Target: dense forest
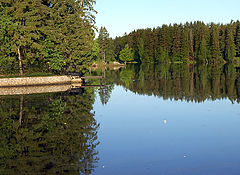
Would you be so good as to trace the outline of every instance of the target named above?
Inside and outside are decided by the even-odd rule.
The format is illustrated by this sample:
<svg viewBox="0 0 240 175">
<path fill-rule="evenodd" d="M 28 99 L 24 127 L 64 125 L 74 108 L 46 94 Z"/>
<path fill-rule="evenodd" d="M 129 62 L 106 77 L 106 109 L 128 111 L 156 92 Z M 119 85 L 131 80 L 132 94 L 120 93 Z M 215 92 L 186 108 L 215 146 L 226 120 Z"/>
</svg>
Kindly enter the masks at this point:
<svg viewBox="0 0 240 175">
<path fill-rule="evenodd" d="M 96 11 L 94 10 L 95 0 L 18 0 L 14 1 L 10 0 L 0 0 L 0 72 L 6 69 L 5 73 L 17 71 L 22 75 L 24 71 L 30 68 L 35 68 L 42 71 L 55 73 L 60 72 L 76 72 L 85 73 L 94 61 L 110 62 L 117 61 L 123 62 L 156 63 L 181 63 L 185 62 L 196 63 L 196 62 L 207 63 L 239 62 L 240 54 L 240 21 L 232 21 L 228 24 L 215 24 L 213 23 L 205 24 L 199 21 L 182 24 L 170 24 L 155 28 L 139 29 L 123 36 L 112 39 L 105 27 L 101 27 L 98 31 L 99 35 L 96 37 L 95 17 Z"/>
<path fill-rule="evenodd" d="M 198 21 L 192 23 L 163 25 L 160 27 L 154 28 L 140 29 L 132 32 L 121 37 L 117 37 L 114 39 L 115 55 L 117 60 L 121 60 L 122 50 L 127 50 L 132 49 L 133 57 L 130 55 L 128 61 L 147 62 L 175 63 L 178 62 L 202 62 L 209 63 L 232 62 L 239 60 L 240 54 L 240 21 L 232 21 L 228 24 L 216 24 L 212 23 L 208 24 Z"/>
<path fill-rule="evenodd" d="M 83 72 L 90 64 L 92 60 L 92 52 L 93 42 L 95 35 L 94 31 L 95 17 L 95 11 L 93 7 L 95 3 L 95 0 L 23 0 L 0 0 L 0 67 L 9 71 L 16 69 L 20 70 L 20 74 L 23 74 L 24 70 L 30 67 L 35 67 L 43 70 L 56 72 L 64 70 L 72 72 L 74 71 Z"/>
</svg>

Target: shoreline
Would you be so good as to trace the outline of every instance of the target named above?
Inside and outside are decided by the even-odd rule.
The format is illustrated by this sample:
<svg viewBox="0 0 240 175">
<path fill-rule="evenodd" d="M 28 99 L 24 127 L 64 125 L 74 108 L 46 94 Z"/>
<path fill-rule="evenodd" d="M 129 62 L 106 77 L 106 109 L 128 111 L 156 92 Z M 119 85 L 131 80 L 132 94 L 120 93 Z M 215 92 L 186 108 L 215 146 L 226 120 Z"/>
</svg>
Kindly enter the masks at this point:
<svg viewBox="0 0 240 175">
<path fill-rule="evenodd" d="M 0 78 L 0 88 L 9 87 L 19 87 L 32 86 L 36 86 L 53 85 L 60 85 L 76 83 L 80 83 L 82 82 L 82 78 L 78 76 L 49 76 L 45 77 L 26 77 L 8 78 Z"/>
</svg>

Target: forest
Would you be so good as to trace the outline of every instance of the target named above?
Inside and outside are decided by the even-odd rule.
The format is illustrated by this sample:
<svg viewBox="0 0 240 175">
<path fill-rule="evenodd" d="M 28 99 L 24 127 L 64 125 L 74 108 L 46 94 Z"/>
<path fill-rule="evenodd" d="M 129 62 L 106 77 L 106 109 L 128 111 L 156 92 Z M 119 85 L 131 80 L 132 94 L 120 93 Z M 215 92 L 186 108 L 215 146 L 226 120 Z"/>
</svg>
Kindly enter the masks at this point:
<svg viewBox="0 0 240 175">
<path fill-rule="evenodd" d="M 76 72 L 83 74 L 87 72 L 89 67 L 96 61 L 107 63 L 116 61 L 124 63 L 130 62 L 147 63 L 212 63 L 217 64 L 229 62 L 240 62 L 240 21 L 232 21 L 228 24 L 217 24 L 213 23 L 205 24 L 204 22 L 198 21 L 182 24 L 174 24 L 164 25 L 155 28 L 139 29 L 120 37 L 112 38 L 104 25 L 99 30 L 95 25 L 95 16 L 97 12 L 94 8 L 95 0 L 27 0 L 0 0 L 0 72 L 8 73 L 17 72 L 22 76 L 26 70 L 34 68 L 37 71 L 60 73 Z"/>
<path fill-rule="evenodd" d="M 0 0 L 0 68 L 9 71 L 18 70 L 20 74 L 23 74 L 26 69 L 34 67 L 47 72 L 57 72 L 61 71 L 74 72 L 84 72 L 90 64 L 92 59 L 92 48 L 95 35 L 94 31 L 95 19 L 94 15 L 96 12 L 93 7 L 95 3 L 95 0 L 22 0 Z"/>
<path fill-rule="evenodd" d="M 232 21 L 228 24 L 216 24 L 214 23 L 206 24 L 200 21 L 193 22 L 182 24 L 178 24 L 162 25 L 161 27 L 136 30 L 121 37 L 115 37 L 114 42 L 116 59 L 121 61 L 121 51 L 124 50 L 132 49 L 132 53 L 134 56 L 129 57 L 128 61 L 144 62 L 161 63 L 173 63 L 190 62 L 213 63 L 217 64 L 223 62 L 234 62 L 239 61 L 240 55 L 240 21 Z"/>
</svg>

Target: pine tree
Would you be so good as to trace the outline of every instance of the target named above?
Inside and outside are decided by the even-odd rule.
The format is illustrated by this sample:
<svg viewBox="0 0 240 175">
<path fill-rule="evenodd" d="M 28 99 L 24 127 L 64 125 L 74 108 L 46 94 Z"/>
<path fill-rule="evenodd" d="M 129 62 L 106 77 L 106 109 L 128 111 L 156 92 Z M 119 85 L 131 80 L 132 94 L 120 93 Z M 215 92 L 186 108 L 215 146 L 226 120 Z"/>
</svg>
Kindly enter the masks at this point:
<svg viewBox="0 0 240 175">
<path fill-rule="evenodd" d="M 100 48 L 100 54 L 102 58 L 102 61 L 105 62 L 106 60 L 106 52 L 109 46 L 108 44 L 109 40 L 110 39 L 109 34 L 106 28 L 105 27 L 101 27 L 99 32 L 98 41 Z"/>
<path fill-rule="evenodd" d="M 176 25 L 178 24 L 174 24 L 174 34 L 172 49 L 171 48 L 172 52 L 172 60 L 173 62 L 178 61 L 182 61 L 180 60 L 181 58 L 181 28 L 183 27 Z"/>
<path fill-rule="evenodd" d="M 239 57 L 240 57 L 240 22 L 237 23 L 236 34 L 235 42 L 236 48 L 236 56 Z"/>
<path fill-rule="evenodd" d="M 92 52 L 93 60 L 96 61 L 100 59 L 100 49 L 99 44 L 97 40 L 98 39 L 94 40 L 93 49 L 92 47 Z"/>
<path fill-rule="evenodd" d="M 204 36 L 201 41 L 198 55 L 198 61 L 202 62 L 206 62 L 208 57 L 208 49 L 207 42 Z"/>
<path fill-rule="evenodd" d="M 11 20 L 16 26 L 15 30 L 13 31 L 11 40 L 13 41 L 12 46 L 11 55 L 16 56 L 18 59 L 19 70 L 21 75 L 23 74 L 23 65 L 32 64 L 38 64 L 41 60 L 41 52 L 44 46 L 40 44 L 42 40 L 46 34 L 45 25 L 46 27 L 46 17 L 49 13 L 49 7 L 44 4 L 41 0 L 29 1 L 25 1 L 18 0 L 14 1 L 5 1 L 6 7 L 6 15 L 11 18 Z"/>
<path fill-rule="evenodd" d="M 181 38 L 181 57 L 184 62 L 186 62 L 188 59 L 190 55 L 189 54 L 189 49 L 190 51 L 189 44 L 189 37 L 188 33 L 189 35 L 189 30 L 187 26 L 186 25 L 183 29 L 182 27 Z"/>
<path fill-rule="evenodd" d="M 212 62 L 219 62 L 220 60 L 220 54 L 221 56 L 219 41 L 219 29 L 217 25 L 213 24 L 211 24 L 210 33 L 210 47 Z"/>
<path fill-rule="evenodd" d="M 91 54 L 93 45 L 94 35 L 94 29 L 93 31 L 95 17 L 94 16 L 95 11 L 92 6 L 95 4 L 95 0 L 83 0 L 79 1 L 71 0 L 53 0 L 50 5 L 51 9 L 51 24 L 49 30 L 51 38 L 54 42 L 57 48 L 62 52 L 67 63 L 67 70 L 73 72 L 71 71 L 76 71 L 80 72 L 86 70 L 89 65 L 91 64 L 92 60 L 92 56 Z"/>
<path fill-rule="evenodd" d="M 4 69 L 8 69 L 11 67 L 13 67 L 12 62 L 16 61 L 15 60 L 15 58 L 12 54 L 12 46 L 13 42 L 12 39 L 13 35 L 12 34 L 15 29 L 16 31 L 16 25 L 13 21 L 12 23 L 12 18 L 6 15 L 7 13 L 6 9 L 7 9 L 6 5 L 8 4 L 1 2 L 0 5 L 0 66 L 3 67 L 4 65 Z"/>
<path fill-rule="evenodd" d="M 235 58 L 236 52 L 234 42 L 233 35 L 230 24 L 226 29 L 225 32 L 225 58 L 226 60 L 231 62 L 232 61 L 233 61 L 234 56 Z"/>
<path fill-rule="evenodd" d="M 139 58 L 141 62 L 147 62 L 148 60 L 148 56 L 145 49 L 144 42 L 143 38 L 140 38 L 138 42 L 138 53 L 140 58 Z"/>
</svg>

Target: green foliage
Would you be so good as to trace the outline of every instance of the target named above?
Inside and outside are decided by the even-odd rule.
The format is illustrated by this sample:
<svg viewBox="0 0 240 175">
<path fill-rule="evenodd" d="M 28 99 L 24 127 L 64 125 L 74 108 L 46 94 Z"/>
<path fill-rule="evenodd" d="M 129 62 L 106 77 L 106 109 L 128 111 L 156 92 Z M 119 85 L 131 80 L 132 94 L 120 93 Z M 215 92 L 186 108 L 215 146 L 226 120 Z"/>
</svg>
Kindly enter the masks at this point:
<svg viewBox="0 0 240 175">
<path fill-rule="evenodd" d="M 220 61 L 221 51 L 220 53 L 219 37 L 219 27 L 217 25 L 213 24 L 211 24 L 210 35 L 210 48 L 211 54 L 210 54 L 212 62 L 218 62 Z"/>
<path fill-rule="evenodd" d="M 93 90 L 88 90 L 72 95 L 66 94 L 48 94 L 14 97 L 7 97 L 1 98 L 0 109 L 1 118 L 0 121 L 0 169 L 1 174 L 29 174 L 64 174 L 69 171 L 72 174 L 92 174 L 98 160 L 96 148 L 98 144 L 97 137 L 97 133 L 99 126 L 94 118 L 94 114 L 91 112 L 94 101 Z"/>
<path fill-rule="evenodd" d="M 72 0 L 49 1 L 37 0 L 17 0 L 15 1 L 5 0 L 0 2 L 1 7 L 0 12 L 1 13 L 0 22 L 1 29 L 0 34 L 0 44 L 1 48 L 0 59 L 0 63 L 4 64 L 6 63 L 10 66 L 22 69 L 27 66 L 32 65 L 40 67 L 49 67 L 51 71 L 58 72 L 65 68 L 65 70 L 73 72 L 85 72 L 92 61 L 92 51 L 94 35 L 94 25 L 95 21 L 93 5 L 95 4 L 95 0 L 78 1 Z"/>
<path fill-rule="evenodd" d="M 115 58 L 114 47 L 113 40 L 111 39 L 107 30 L 105 27 L 101 27 L 99 33 L 98 39 L 97 39 L 99 46 L 100 50 L 100 54 L 103 62 L 109 62 L 114 60 Z"/>
<path fill-rule="evenodd" d="M 47 39 L 44 42 L 45 49 L 44 47 L 43 52 L 43 63 L 45 64 L 47 63 L 49 67 L 49 69 L 54 70 L 52 71 L 60 72 L 66 64 L 63 55 L 62 57 L 62 53 L 54 48 L 54 43 Z"/>
<path fill-rule="evenodd" d="M 234 41 L 233 34 L 230 26 L 228 26 L 225 31 L 225 59 L 230 62 L 232 61 L 236 54 L 235 46 Z"/>
<path fill-rule="evenodd" d="M 134 76 L 134 71 L 133 71 L 130 69 L 125 69 L 121 71 L 120 74 L 120 79 L 124 85 L 128 88 L 129 88 L 130 84 L 131 83 Z"/>
<path fill-rule="evenodd" d="M 149 64 L 145 63 L 143 64 L 128 64 L 125 69 L 121 69 L 117 71 L 110 71 L 106 72 L 107 78 L 111 80 L 110 84 L 115 84 L 120 85 L 129 90 L 135 93 L 142 95 L 147 95 L 159 97 L 165 99 L 184 101 L 201 103 L 205 101 L 212 100 L 227 98 L 233 102 L 240 103 L 240 88 L 239 84 L 240 80 L 240 71 L 232 64 L 223 64 L 225 65 L 217 64 L 198 64 L 194 65 L 184 64 Z"/>
<path fill-rule="evenodd" d="M 134 59 L 134 54 L 131 47 L 130 49 L 128 44 L 126 44 L 124 50 L 123 48 L 120 52 L 120 57 L 119 55 L 120 60 L 125 62 L 129 61 L 133 61 Z"/>
<path fill-rule="evenodd" d="M 100 60 L 100 48 L 97 38 L 95 41 L 94 39 L 93 49 L 92 47 L 92 52 L 93 60 L 97 61 Z"/>
<path fill-rule="evenodd" d="M 235 39 L 236 51 L 236 56 L 239 57 L 240 57 L 240 22 L 239 21 L 237 22 L 236 35 Z"/>
<path fill-rule="evenodd" d="M 12 18 L 13 17 L 5 15 L 7 14 L 6 4 L 5 3 L 1 3 L 0 6 L 0 66 L 7 66 L 7 67 L 11 66 L 11 63 L 15 61 L 15 60 L 12 54 L 12 45 L 13 43 L 12 38 L 13 32 L 16 28 L 17 25 L 12 21 Z"/>
<path fill-rule="evenodd" d="M 139 58 L 141 62 L 147 62 L 148 60 L 148 55 L 145 49 L 144 42 L 143 38 L 140 38 L 138 42 L 138 48 Z"/>
<path fill-rule="evenodd" d="M 197 21 L 192 23 L 163 25 L 159 27 L 151 29 L 139 29 L 121 37 L 117 37 L 114 42 L 116 56 L 120 55 L 120 51 L 124 48 L 126 43 L 132 48 L 135 55 L 136 61 L 144 63 L 153 62 L 169 63 L 170 62 L 174 63 L 177 62 L 205 62 L 217 64 L 221 64 L 221 62 L 224 62 L 224 59 L 231 62 L 234 56 L 239 56 L 239 48 L 240 38 L 239 21 L 228 24 L 227 25 L 211 23 L 207 25 L 200 21 Z"/>
<path fill-rule="evenodd" d="M 198 56 L 198 61 L 202 62 L 206 62 L 208 58 L 209 53 L 208 48 L 208 46 L 205 38 L 203 37 L 201 42 L 200 45 Z"/>
</svg>

